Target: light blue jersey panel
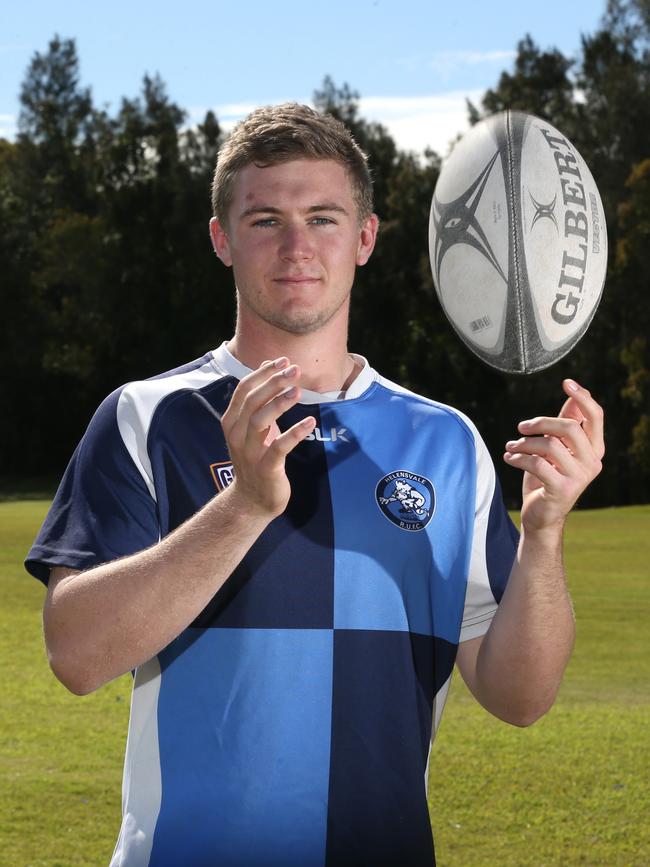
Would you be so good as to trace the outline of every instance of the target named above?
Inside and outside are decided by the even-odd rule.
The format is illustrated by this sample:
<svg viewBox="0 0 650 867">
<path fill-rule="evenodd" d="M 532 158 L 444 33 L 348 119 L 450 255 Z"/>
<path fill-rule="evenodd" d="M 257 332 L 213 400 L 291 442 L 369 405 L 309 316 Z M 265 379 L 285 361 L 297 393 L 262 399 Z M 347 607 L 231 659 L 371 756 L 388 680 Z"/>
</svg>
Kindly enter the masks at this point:
<svg viewBox="0 0 650 867">
<path fill-rule="evenodd" d="M 332 630 L 204 629 L 188 629 L 160 655 L 162 674 L 158 711 L 162 798 L 150 862 L 153 867 L 188 865 L 294 865 L 302 867 L 324 863 L 325 851 L 331 723 Z"/>
<path fill-rule="evenodd" d="M 361 399 L 321 408 L 323 430 L 346 430 L 345 435 L 355 447 L 334 441 L 327 449 L 335 535 L 335 628 L 408 631 L 436 637 L 457 644 L 462 619 L 474 521 L 476 458 L 472 433 L 455 414 L 428 401 L 375 384 Z"/>
</svg>

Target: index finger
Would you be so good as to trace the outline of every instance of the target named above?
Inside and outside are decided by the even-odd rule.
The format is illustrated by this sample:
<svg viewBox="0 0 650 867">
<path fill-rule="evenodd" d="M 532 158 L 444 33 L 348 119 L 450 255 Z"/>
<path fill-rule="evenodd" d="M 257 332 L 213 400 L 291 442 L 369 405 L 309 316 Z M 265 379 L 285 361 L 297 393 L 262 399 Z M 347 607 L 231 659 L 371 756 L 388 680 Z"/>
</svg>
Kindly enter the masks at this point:
<svg viewBox="0 0 650 867">
<path fill-rule="evenodd" d="M 598 459 L 602 459 L 605 451 L 604 440 L 604 410 L 591 395 L 588 389 L 584 388 L 573 379 L 567 379 L 562 382 L 563 389 L 568 396 L 567 400 L 560 411 L 559 417 L 576 419 L 580 422 Z"/>
<path fill-rule="evenodd" d="M 251 390 L 261 384 L 274 373 L 288 366 L 289 360 L 287 357 L 283 356 L 274 360 L 265 361 L 255 370 L 241 379 L 234 391 L 227 410 L 236 417 L 240 411 L 244 400 Z"/>
</svg>

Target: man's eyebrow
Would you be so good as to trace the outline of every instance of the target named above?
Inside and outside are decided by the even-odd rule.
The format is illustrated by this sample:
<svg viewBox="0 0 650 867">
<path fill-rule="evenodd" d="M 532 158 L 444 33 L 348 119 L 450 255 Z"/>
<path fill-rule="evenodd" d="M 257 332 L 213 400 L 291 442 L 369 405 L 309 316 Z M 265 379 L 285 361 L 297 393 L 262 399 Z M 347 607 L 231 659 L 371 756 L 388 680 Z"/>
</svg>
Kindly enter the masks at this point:
<svg viewBox="0 0 650 867">
<path fill-rule="evenodd" d="M 307 209 L 307 213 L 311 213 L 323 211 L 330 211 L 347 215 L 348 211 L 342 206 L 334 202 L 325 202 L 323 203 L 311 206 Z"/>
<path fill-rule="evenodd" d="M 270 206 L 254 206 L 246 209 L 240 214 L 239 219 L 244 219 L 249 216 L 256 214 L 280 214 L 280 209 Z"/>
<path fill-rule="evenodd" d="M 334 202 L 324 202 L 322 203 L 313 205 L 303 210 L 308 214 L 326 211 L 340 213 L 344 215 L 348 215 L 348 211 L 342 206 Z M 256 205 L 246 209 L 240 214 L 239 219 L 245 219 L 250 216 L 257 214 L 280 214 L 282 210 L 273 206 Z"/>
</svg>

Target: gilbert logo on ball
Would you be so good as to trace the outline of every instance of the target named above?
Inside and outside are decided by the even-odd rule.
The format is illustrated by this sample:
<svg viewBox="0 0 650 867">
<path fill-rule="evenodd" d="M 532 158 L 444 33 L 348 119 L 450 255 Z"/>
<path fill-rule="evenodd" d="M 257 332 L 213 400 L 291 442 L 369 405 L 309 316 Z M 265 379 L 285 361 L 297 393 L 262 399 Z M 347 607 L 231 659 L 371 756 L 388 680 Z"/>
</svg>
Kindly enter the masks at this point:
<svg viewBox="0 0 650 867">
<path fill-rule="evenodd" d="M 443 167 L 433 196 L 429 228 L 429 251 L 436 290 L 448 319 L 467 346 L 488 364 L 508 373 L 529 373 L 548 367 L 567 353 L 585 333 L 601 297 L 607 267 L 607 235 L 601 198 L 588 167 L 571 142 L 550 124 L 531 115 L 508 111 L 486 118 L 471 129 L 456 146 Z"/>
</svg>

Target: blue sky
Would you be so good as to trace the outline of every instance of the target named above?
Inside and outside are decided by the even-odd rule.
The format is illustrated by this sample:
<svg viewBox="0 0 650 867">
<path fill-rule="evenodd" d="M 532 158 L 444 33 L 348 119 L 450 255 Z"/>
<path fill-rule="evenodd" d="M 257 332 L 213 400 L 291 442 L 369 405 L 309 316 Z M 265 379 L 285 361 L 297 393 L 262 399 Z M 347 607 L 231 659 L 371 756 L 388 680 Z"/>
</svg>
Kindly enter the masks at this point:
<svg viewBox="0 0 650 867">
<path fill-rule="evenodd" d="M 605 0 L 546 0 L 542 3 L 525 0 L 467 0 L 463 3 L 416 0 L 330 0 L 324 3 L 242 1 L 238 3 L 200 0 L 170 3 L 159 0 L 113 0 L 107 3 L 76 0 L 5 2 L 0 17 L 0 135 L 12 137 L 19 108 L 18 89 L 33 52 L 45 50 L 52 35 L 76 38 L 83 84 L 91 87 L 96 105 L 118 106 L 121 96 L 137 96 L 144 73 L 159 73 L 167 85 L 170 97 L 189 113 L 189 122 L 200 119 L 208 108 L 214 109 L 226 128 L 256 105 L 296 99 L 307 103 L 327 73 L 339 84 L 347 82 L 361 94 L 362 116 L 385 123 L 401 147 L 420 151 L 428 144 L 444 155 L 450 140 L 466 126 L 465 97 L 478 101 L 485 88 L 495 85 L 502 70 L 512 68 L 517 42 L 528 32 L 541 48 L 556 47 L 569 57 L 579 54 L 581 34 L 593 34 L 605 9 Z"/>
</svg>

